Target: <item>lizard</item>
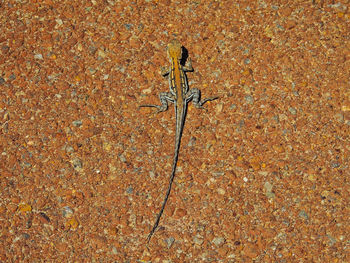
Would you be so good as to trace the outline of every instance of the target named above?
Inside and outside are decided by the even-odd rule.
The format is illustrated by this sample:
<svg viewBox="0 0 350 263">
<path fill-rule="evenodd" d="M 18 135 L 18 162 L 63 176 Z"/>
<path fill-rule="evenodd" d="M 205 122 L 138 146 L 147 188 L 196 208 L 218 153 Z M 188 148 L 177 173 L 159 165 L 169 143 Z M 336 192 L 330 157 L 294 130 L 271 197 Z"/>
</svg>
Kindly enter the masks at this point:
<svg viewBox="0 0 350 263">
<path fill-rule="evenodd" d="M 204 103 L 217 99 L 219 97 L 211 97 L 200 101 L 200 91 L 196 88 L 189 89 L 187 78 L 185 72 L 193 71 L 191 60 L 189 58 L 187 64 L 183 65 L 181 63 L 183 56 L 183 48 L 178 40 L 174 39 L 167 45 L 167 52 L 171 67 L 167 70 L 162 69 L 162 74 L 164 77 L 168 75 L 169 85 L 170 92 L 161 92 L 159 95 L 161 105 L 141 105 L 138 107 L 153 107 L 157 108 L 156 113 L 163 112 L 168 109 L 168 102 L 174 103 L 176 120 L 175 131 L 175 145 L 174 154 L 171 173 L 167 191 L 159 213 L 158 214 L 152 229 L 147 238 L 147 244 L 148 244 L 152 236 L 157 228 L 170 194 L 172 185 L 174 179 L 179 153 L 182 134 L 186 116 L 188 102 L 192 100 L 193 103 L 196 108 L 203 108 Z"/>
</svg>

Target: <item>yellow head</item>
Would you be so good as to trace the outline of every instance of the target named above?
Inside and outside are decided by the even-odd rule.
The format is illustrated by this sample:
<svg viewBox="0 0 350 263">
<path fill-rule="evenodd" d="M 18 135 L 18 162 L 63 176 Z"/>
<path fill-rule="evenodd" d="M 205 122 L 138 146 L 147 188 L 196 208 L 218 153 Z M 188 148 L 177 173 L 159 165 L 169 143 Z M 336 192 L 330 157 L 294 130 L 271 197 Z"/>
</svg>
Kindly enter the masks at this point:
<svg viewBox="0 0 350 263">
<path fill-rule="evenodd" d="M 180 60 L 182 56 L 182 48 L 181 44 L 178 40 L 174 39 L 169 43 L 167 47 L 167 51 L 169 58 L 169 59 Z"/>
</svg>

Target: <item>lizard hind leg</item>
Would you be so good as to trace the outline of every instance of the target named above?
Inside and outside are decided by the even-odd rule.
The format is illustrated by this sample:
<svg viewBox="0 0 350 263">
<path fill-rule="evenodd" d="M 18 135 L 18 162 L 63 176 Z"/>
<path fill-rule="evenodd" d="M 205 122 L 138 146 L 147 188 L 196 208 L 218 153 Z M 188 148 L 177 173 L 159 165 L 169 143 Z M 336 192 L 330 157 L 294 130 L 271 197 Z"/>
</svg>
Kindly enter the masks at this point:
<svg viewBox="0 0 350 263">
<path fill-rule="evenodd" d="M 206 102 L 214 100 L 220 98 L 217 96 L 211 97 L 201 100 L 200 101 L 201 93 L 200 95 L 200 90 L 196 88 L 193 88 L 189 90 L 186 95 L 186 100 L 189 101 L 192 99 L 192 101 L 195 107 L 198 108 L 202 109 L 204 108 L 203 106 Z"/>
<path fill-rule="evenodd" d="M 138 107 L 153 107 L 157 108 L 157 113 L 165 111 L 168 109 L 168 102 L 174 103 L 175 101 L 174 95 L 170 92 L 161 92 L 159 95 L 160 100 L 161 104 L 162 105 L 150 105 L 152 104 L 141 105 Z"/>
</svg>

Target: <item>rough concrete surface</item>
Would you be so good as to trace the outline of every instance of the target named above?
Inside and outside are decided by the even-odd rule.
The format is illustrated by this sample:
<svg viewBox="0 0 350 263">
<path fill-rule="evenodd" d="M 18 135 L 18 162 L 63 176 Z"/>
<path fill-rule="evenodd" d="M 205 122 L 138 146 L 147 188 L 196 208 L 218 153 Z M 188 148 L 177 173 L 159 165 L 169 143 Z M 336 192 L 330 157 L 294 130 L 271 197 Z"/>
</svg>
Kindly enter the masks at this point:
<svg viewBox="0 0 350 263">
<path fill-rule="evenodd" d="M 308 1 L 111 1 L 53 1 L 5 1 L 0 3 L 0 253 L 0 262 L 323 262 L 350 262 L 349 247 L 350 70 L 350 24 L 349 1 L 312 0 Z M 168 80 L 160 75 L 160 68 L 169 65 L 165 50 L 166 44 L 176 37 L 186 49 L 195 71 L 187 74 L 190 88 L 200 88 L 204 97 L 219 95 L 220 99 L 206 103 L 206 110 L 197 109 L 190 103 L 185 124 L 174 185 L 159 225 L 147 248 L 146 239 L 162 203 L 168 184 L 173 155 L 175 128 L 174 110 L 172 106 L 166 112 L 155 114 L 152 108 L 137 108 L 142 104 L 159 104 L 158 93 L 168 91 Z"/>
</svg>

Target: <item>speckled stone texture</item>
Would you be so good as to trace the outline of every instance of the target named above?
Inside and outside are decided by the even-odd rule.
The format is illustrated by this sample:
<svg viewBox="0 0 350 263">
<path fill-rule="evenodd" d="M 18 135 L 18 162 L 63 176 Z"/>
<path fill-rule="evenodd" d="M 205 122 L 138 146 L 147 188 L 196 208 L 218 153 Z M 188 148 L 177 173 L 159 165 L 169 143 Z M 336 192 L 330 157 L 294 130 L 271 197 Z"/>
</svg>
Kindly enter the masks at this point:
<svg viewBox="0 0 350 263">
<path fill-rule="evenodd" d="M 0 2 L 0 172 L 0 262 L 314 262 L 349 262 L 349 233 L 350 71 L 350 24 L 349 1 L 312 0 L 308 1 L 96 1 L 4 1 Z M 137 108 L 142 104 L 159 103 L 158 94 L 168 90 L 168 81 L 160 75 L 160 67 L 169 65 L 165 50 L 166 44 L 175 37 L 185 46 L 192 61 L 194 72 L 188 74 L 190 88 L 200 88 L 204 97 L 219 95 L 219 99 L 206 104 L 207 110 L 199 110 L 189 105 L 174 185 L 160 224 L 147 249 L 145 244 L 166 192 L 172 164 L 175 120 L 173 106 L 166 112 L 155 114 L 152 108 Z"/>
</svg>

